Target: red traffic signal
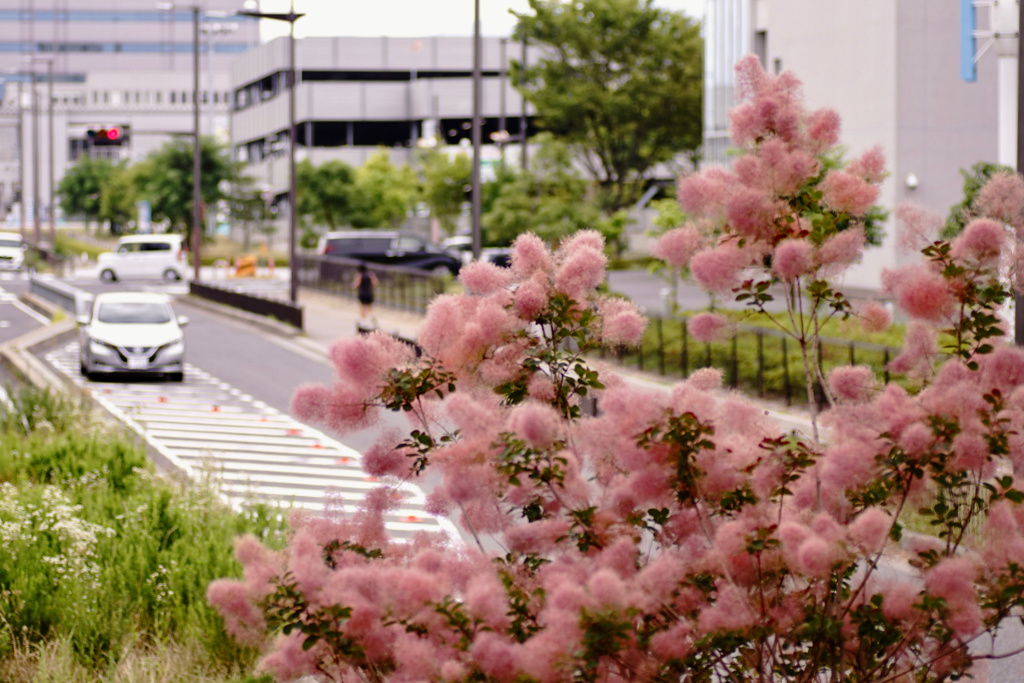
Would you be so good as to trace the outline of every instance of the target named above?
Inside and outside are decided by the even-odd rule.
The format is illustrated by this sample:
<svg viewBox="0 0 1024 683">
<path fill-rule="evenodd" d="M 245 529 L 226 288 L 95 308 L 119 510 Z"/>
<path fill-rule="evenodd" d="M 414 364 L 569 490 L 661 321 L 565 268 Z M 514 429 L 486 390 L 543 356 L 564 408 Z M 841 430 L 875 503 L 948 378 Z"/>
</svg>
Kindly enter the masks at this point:
<svg viewBox="0 0 1024 683">
<path fill-rule="evenodd" d="M 124 137 L 124 132 L 122 128 L 117 126 L 97 129 L 87 131 L 87 135 L 93 146 L 116 146 L 122 144 Z"/>
</svg>

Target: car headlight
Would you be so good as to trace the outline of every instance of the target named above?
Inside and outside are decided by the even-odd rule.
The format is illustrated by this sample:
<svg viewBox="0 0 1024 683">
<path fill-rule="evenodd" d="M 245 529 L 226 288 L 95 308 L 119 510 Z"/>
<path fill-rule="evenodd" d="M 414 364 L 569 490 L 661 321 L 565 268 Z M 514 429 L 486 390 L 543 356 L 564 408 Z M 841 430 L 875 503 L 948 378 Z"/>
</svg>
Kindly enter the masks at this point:
<svg viewBox="0 0 1024 683">
<path fill-rule="evenodd" d="M 95 355 L 108 356 L 120 356 L 119 352 L 116 346 L 107 343 L 99 340 L 90 338 L 89 343 L 90 352 Z"/>
<path fill-rule="evenodd" d="M 182 355 L 184 352 L 184 341 L 182 337 L 173 341 L 163 345 L 157 348 L 156 355 L 166 354 L 167 355 Z"/>
</svg>

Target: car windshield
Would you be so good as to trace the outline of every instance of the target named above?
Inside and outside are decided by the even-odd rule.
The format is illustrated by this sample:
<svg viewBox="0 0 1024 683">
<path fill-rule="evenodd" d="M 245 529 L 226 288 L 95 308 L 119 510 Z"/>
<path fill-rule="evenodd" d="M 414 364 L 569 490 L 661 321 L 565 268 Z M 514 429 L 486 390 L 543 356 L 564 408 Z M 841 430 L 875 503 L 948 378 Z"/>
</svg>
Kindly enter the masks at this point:
<svg viewBox="0 0 1024 683">
<path fill-rule="evenodd" d="M 104 323 L 154 324 L 167 323 L 172 319 L 170 307 L 165 304 L 157 302 L 112 302 L 101 304 L 97 313 L 97 320 Z"/>
<path fill-rule="evenodd" d="M 22 243 L 18 240 L 8 239 L 0 239 L 0 248 L 20 248 Z"/>
</svg>

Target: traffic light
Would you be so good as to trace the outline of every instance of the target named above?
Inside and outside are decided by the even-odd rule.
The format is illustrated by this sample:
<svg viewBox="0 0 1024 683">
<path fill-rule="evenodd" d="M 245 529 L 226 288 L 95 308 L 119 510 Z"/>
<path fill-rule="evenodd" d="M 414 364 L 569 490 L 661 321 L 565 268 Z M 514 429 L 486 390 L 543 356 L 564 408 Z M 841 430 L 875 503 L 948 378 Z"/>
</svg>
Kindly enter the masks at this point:
<svg viewBox="0 0 1024 683">
<path fill-rule="evenodd" d="M 93 129 L 87 130 L 87 135 L 90 141 L 93 146 L 118 146 L 122 145 L 126 138 L 126 131 L 124 127 L 118 126 L 111 126 L 105 128 Z"/>
</svg>

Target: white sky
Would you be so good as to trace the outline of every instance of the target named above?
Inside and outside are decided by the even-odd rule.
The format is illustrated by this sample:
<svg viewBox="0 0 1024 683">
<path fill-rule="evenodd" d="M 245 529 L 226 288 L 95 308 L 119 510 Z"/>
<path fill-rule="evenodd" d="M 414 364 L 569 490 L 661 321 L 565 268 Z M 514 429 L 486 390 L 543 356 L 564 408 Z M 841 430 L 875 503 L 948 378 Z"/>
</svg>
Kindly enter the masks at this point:
<svg viewBox="0 0 1024 683">
<path fill-rule="evenodd" d="M 293 0 L 295 11 L 307 15 L 297 21 L 295 26 L 296 36 L 364 36 L 419 37 L 440 35 L 447 36 L 470 36 L 473 32 L 474 0 Z M 524 13 L 528 8 L 528 0 L 480 0 L 481 33 L 485 36 L 506 36 L 510 34 L 515 23 L 509 9 Z M 705 0 L 655 0 L 655 6 L 684 12 L 695 19 L 703 18 Z M 261 31 L 263 41 L 287 33 L 287 23 L 264 20 Z M 260 0 L 260 12 L 288 12 L 290 0 Z"/>
</svg>

